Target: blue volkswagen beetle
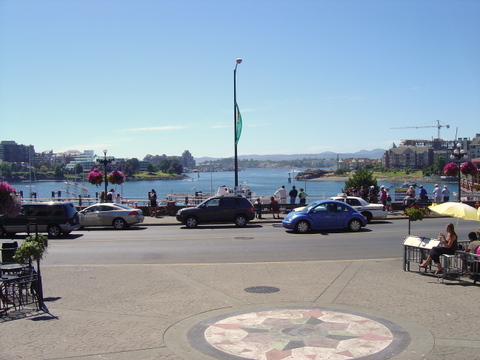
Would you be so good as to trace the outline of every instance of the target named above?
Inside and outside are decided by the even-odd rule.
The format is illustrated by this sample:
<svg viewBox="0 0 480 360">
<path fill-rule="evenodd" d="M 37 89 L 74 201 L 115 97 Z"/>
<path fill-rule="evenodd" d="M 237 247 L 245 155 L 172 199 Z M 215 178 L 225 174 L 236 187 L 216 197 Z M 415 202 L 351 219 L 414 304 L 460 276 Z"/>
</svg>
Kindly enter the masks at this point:
<svg viewBox="0 0 480 360">
<path fill-rule="evenodd" d="M 347 229 L 351 231 L 358 231 L 367 224 L 366 218 L 352 207 L 342 202 L 330 200 L 323 200 L 313 202 L 299 211 L 292 212 L 287 215 L 282 222 L 284 228 L 300 233 L 305 233 L 311 230 L 332 229 Z"/>
</svg>

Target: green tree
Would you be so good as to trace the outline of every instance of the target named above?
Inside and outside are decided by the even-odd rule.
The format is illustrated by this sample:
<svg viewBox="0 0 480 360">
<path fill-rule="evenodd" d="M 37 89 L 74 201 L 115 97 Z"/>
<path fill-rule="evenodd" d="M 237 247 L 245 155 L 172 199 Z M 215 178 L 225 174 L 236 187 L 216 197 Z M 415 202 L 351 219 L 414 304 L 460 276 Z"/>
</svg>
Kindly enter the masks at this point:
<svg viewBox="0 0 480 360">
<path fill-rule="evenodd" d="M 64 177 L 64 164 L 55 164 L 54 169 L 54 174 L 55 178 L 59 179 L 63 179 Z"/>
<path fill-rule="evenodd" d="M 436 160 L 432 166 L 433 167 L 432 172 L 438 175 L 442 175 L 443 169 L 444 168 L 446 164 L 445 157 L 443 156 L 439 156 Z"/>
<path fill-rule="evenodd" d="M 171 162 L 168 171 L 168 173 L 173 174 L 178 174 L 178 175 L 182 174 L 183 170 L 183 167 L 178 159 L 174 158 Z"/>
<path fill-rule="evenodd" d="M 84 170 L 82 163 L 81 164 L 80 162 L 75 165 L 75 174 L 82 174 Z"/>
<path fill-rule="evenodd" d="M 12 164 L 7 162 L 2 162 L 0 165 L 0 171 L 2 176 L 6 178 L 11 178 L 13 174 Z"/>
<path fill-rule="evenodd" d="M 373 185 L 378 192 L 378 184 L 376 178 L 373 177 L 373 172 L 369 170 L 362 167 L 357 170 L 349 179 L 345 181 L 345 188 L 356 188 L 358 189 L 363 186 L 367 188 Z"/>
<path fill-rule="evenodd" d="M 126 161 L 126 164 L 129 165 L 133 172 L 134 173 L 138 171 L 140 167 L 140 163 L 138 159 L 136 158 L 131 158 Z"/>
<path fill-rule="evenodd" d="M 334 171 L 335 176 L 336 175 L 343 175 L 347 173 L 349 173 L 349 169 L 344 168 L 340 168 Z"/>
<path fill-rule="evenodd" d="M 153 174 L 155 171 L 154 165 L 151 163 L 150 162 L 147 166 L 147 167 L 146 171 L 147 170 L 149 174 Z"/>
</svg>

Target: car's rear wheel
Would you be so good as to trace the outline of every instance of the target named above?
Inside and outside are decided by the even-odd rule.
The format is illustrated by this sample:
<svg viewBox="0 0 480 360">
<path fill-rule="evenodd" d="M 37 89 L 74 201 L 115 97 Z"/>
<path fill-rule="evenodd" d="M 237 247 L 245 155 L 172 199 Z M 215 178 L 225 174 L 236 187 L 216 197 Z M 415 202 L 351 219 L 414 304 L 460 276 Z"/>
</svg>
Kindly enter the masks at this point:
<svg viewBox="0 0 480 360">
<path fill-rule="evenodd" d="M 51 238 L 56 238 L 60 236 L 61 232 L 62 232 L 60 227 L 57 225 L 50 225 L 48 228 L 47 233 L 48 231 L 48 236 Z"/>
<path fill-rule="evenodd" d="M 246 226 L 247 222 L 248 222 L 247 218 L 243 215 L 238 215 L 235 219 L 235 225 L 238 227 L 242 227 Z"/>
<path fill-rule="evenodd" d="M 366 219 L 368 224 L 369 223 L 370 223 L 373 217 L 371 213 L 369 212 L 362 212 L 362 214 Z"/>
<path fill-rule="evenodd" d="M 349 230 L 355 232 L 360 230 L 362 226 L 362 224 L 359 219 L 354 219 L 352 220 L 351 220 L 348 226 Z"/>
<path fill-rule="evenodd" d="M 197 221 L 196 217 L 192 216 L 185 218 L 185 225 L 189 228 L 194 228 L 198 225 L 198 221 Z"/>
<path fill-rule="evenodd" d="M 300 220 L 295 226 L 295 232 L 301 233 L 305 233 L 309 231 L 310 231 L 310 226 L 308 222 L 303 220 Z"/>
<path fill-rule="evenodd" d="M 127 224 L 125 220 L 121 218 L 117 218 L 113 220 L 113 227 L 118 230 L 126 229 L 127 228 Z"/>
</svg>

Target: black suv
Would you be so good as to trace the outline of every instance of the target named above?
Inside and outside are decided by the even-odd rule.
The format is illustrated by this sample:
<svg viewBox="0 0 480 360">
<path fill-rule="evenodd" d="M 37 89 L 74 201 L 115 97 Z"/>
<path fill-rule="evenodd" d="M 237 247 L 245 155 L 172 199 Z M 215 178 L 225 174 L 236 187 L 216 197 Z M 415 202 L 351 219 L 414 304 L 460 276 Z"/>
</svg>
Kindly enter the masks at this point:
<svg viewBox="0 0 480 360">
<path fill-rule="evenodd" d="M 45 202 L 41 203 L 28 203 L 22 204 L 22 208 L 20 214 L 12 218 L 0 216 L 0 231 L 2 236 L 9 235 L 13 235 L 20 232 L 35 233 L 36 231 L 44 233 L 48 233 L 48 238 L 55 238 L 63 234 L 68 234 L 72 231 L 80 228 L 79 215 L 74 204 L 70 202 Z"/>
<path fill-rule="evenodd" d="M 202 223 L 235 223 L 236 226 L 241 227 L 245 226 L 249 221 L 254 219 L 255 212 L 252 203 L 246 198 L 239 195 L 224 195 L 212 197 L 204 201 L 195 207 L 189 207 L 179 210 L 176 215 L 176 219 L 185 225 L 189 228 L 193 228 Z"/>
</svg>

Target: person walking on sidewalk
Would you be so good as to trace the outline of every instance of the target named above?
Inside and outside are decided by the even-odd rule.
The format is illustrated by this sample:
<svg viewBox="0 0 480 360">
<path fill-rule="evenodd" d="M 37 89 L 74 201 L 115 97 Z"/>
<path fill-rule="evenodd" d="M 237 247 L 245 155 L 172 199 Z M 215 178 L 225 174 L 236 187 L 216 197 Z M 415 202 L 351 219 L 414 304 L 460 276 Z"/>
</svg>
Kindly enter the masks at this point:
<svg viewBox="0 0 480 360">
<path fill-rule="evenodd" d="M 390 188 L 388 187 L 384 190 L 386 190 L 387 198 L 387 211 L 392 214 L 393 214 L 392 197 L 391 198 Z"/>
<path fill-rule="evenodd" d="M 380 201 L 383 205 L 383 210 L 385 211 L 387 208 L 387 193 L 384 186 L 381 186 L 380 191 Z"/>
</svg>

